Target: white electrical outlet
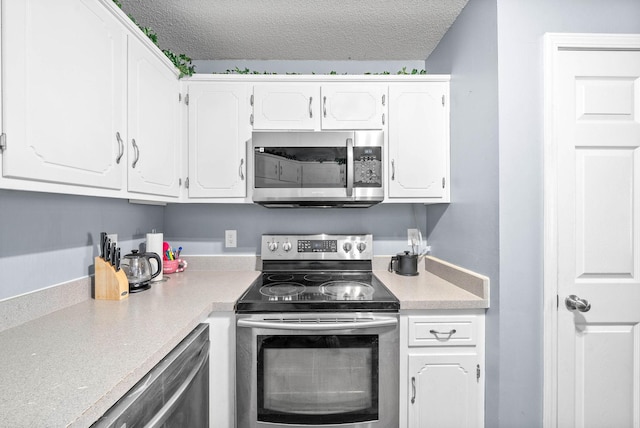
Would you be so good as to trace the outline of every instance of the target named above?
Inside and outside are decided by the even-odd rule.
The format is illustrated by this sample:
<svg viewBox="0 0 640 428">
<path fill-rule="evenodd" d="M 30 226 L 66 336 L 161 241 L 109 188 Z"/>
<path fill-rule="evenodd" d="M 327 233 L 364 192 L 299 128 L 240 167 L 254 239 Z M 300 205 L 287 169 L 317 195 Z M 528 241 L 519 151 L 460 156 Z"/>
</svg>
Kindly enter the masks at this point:
<svg viewBox="0 0 640 428">
<path fill-rule="evenodd" d="M 225 248 L 236 248 L 237 246 L 237 231 L 235 230 L 225 230 Z"/>
<path fill-rule="evenodd" d="M 407 229 L 408 243 L 408 245 L 412 245 L 416 246 L 416 247 L 420 245 L 420 234 L 419 229 Z"/>
</svg>

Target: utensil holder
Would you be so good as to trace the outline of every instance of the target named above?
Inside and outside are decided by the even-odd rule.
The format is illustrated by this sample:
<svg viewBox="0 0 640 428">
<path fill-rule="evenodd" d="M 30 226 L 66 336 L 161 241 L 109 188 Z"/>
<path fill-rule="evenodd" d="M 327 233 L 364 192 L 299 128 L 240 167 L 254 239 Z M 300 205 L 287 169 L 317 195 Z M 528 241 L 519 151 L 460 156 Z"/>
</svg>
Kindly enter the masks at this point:
<svg viewBox="0 0 640 428">
<path fill-rule="evenodd" d="M 122 300 L 128 298 L 129 294 L 129 284 L 125 273 L 123 269 L 116 271 L 112 265 L 100 257 L 96 257 L 94 262 L 95 268 L 95 300 Z"/>
</svg>

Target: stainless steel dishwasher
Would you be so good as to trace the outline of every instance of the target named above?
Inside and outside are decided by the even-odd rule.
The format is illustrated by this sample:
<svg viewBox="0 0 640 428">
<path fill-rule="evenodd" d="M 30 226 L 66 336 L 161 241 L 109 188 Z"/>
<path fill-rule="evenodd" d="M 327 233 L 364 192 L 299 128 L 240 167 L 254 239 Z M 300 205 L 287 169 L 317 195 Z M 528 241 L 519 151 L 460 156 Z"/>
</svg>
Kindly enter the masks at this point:
<svg viewBox="0 0 640 428">
<path fill-rule="evenodd" d="M 138 427 L 152 428 L 159 427 L 209 427 L 209 324 L 200 324 L 177 346 L 99 419 L 91 427 L 127 428 Z"/>
</svg>

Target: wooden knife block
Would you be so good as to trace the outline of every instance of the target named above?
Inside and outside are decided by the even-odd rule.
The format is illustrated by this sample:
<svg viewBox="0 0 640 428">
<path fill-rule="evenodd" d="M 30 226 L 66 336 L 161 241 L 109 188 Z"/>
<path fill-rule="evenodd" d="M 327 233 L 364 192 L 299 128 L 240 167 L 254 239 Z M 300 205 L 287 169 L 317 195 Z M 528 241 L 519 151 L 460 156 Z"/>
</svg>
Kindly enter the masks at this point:
<svg viewBox="0 0 640 428">
<path fill-rule="evenodd" d="M 123 269 L 116 271 L 112 265 L 99 257 L 96 257 L 94 262 L 95 266 L 95 299 L 100 300 L 122 300 L 128 298 L 129 294 L 129 286 L 128 281 Z"/>
</svg>

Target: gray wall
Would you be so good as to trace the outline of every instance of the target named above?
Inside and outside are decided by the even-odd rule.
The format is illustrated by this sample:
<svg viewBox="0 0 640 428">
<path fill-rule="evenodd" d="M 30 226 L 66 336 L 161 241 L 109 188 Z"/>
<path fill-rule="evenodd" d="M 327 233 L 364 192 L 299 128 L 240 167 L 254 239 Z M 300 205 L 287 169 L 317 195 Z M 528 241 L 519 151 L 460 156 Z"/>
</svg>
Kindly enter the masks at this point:
<svg viewBox="0 0 640 428">
<path fill-rule="evenodd" d="M 486 275 L 491 279 L 491 307 L 487 312 L 486 365 L 486 427 L 497 426 L 499 412 L 498 408 L 499 376 L 500 349 L 499 345 L 500 283 L 499 273 L 498 170 L 498 89 L 497 16 L 495 0 L 470 1 L 426 62 L 427 68 L 433 72 L 451 74 L 451 196 L 453 203 L 447 206 L 432 206 L 427 209 L 427 237 L 435 256 Z"/>
<path fill-rule="evenodd" d="M 429 238 L 436 255 L 488 274 L 492 281 L 492 306 L 488 313 L 487 370 L 488 368 L 486 427 L 542 427 L 543 223 L 543 54 L 542 36 L 546 32 L 583 32 L 640 33 L 640 2 L 633 0 L 608 1 L 602 0 L 550 0 L 528 1 L 498 0 L 470 0 L 462 14 L 427 61 L 427 68 L 434 72 L 452 72 L 453 102 L 462 101 L 469 106 L 452 106 L 452 204 L 445 211 L 433 206 L 427 210 Z M 495 169 L 495 130 L 497 126 L 499 149 L 498 161 L 499 179 L 497 187 L 491 173 L 483 173 L 481 167 Z M 495 91 L 494 76 L 497 64 L 498 92 L 484 93 L 487 84 Z M 497 49 L 489 43 L 497 30 Z M 499 208 L 497 218 L 493 199 L 498 195 Z M 479 190 L 477 197 L 466 190 L 472 188 Z M 496 95 L 498 99 L 498 117 L 495 116 Z M 491 10 L 497 7 L 497 16 L 490 16 Z M 493 228 L 498 217 L 499 229 Z M 499 260 L 494 253 L 499 247 Z M 469 78 L 468 73 L 480 74 Z"/>
<path fill-rule="evenodd" d="M 116 232 L 124 255 L 137 246 L 152 228 L 163 229 L 163 207 L 131 204 L 124 200 L 31 192 L 0 190 L 0 300 L 26 293 L 89 275 L 92 271 L 93 259 L 98 253 L 97 244 L 100 232 Z"/>
<path fill-rule="evenodd" d="M 240 205 L 179 204 L 167 206 L 165 210 L 165 238 L 175 247 L 182 246 L 184 255 L 249 254 L 260 254 L 260 235 L 267 233 L 372 233 L 374 237 L 374 255 L 389 255 L 410 249 L 407 243 L 407 228 L 419 228 L 424 235 L 426 226 L 426 209 L 424 205 L 416 204 L 384 204 L 364 209 L 269 209 L 255 205 Z M 238 248 L 224 248 L 224 236 L 226 228 L 237 230 Z"/>
<path fill-rule="evenodd" d="M 500 426 L 541 426 L 542 405 L 543 245 L 543 52 L 542 37 L 545 32 L 583 32 L 640 33 L 640 2 L 636 0 L 617 0 L 613 2 L 604 0 L 550 0 L 526 1 L 498 0 L 498 16 L 500 143 L 500 351 Z"/>
<path fill-rule="evenodd" d="M 393 74 L 405 68 L 409 72 L 413 69 L 422 70 L 425 65 L 424 61 L 320 61 L 304 60 L 294 61 L 272 60 L 193 60 L 197 73 L 224 73 L 228 70 L 233 70 L 237 68 L 243 70 L 247 68 L 252 72 L 284 74 L 288 73 L 309 74 L 327 74 L 334 72 L 341 74 L 381 73 L 386 72 Z"/>
</svg>

